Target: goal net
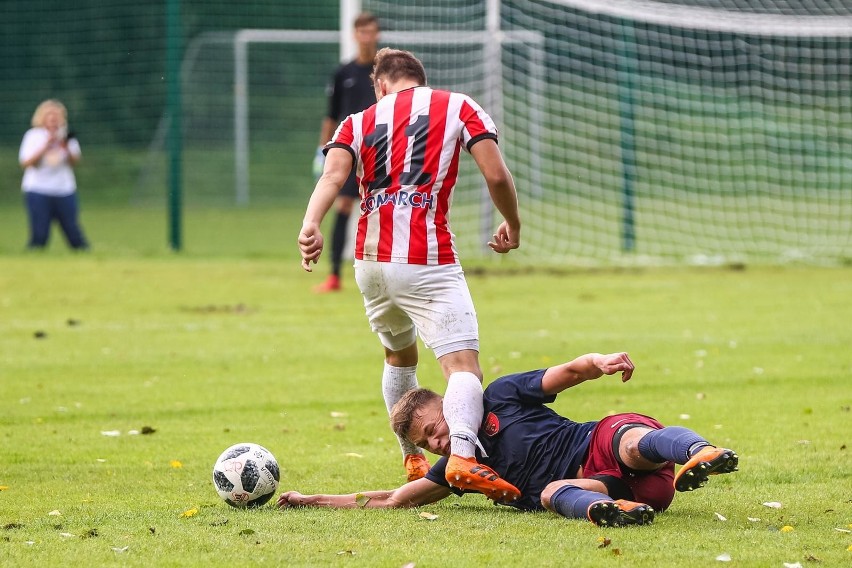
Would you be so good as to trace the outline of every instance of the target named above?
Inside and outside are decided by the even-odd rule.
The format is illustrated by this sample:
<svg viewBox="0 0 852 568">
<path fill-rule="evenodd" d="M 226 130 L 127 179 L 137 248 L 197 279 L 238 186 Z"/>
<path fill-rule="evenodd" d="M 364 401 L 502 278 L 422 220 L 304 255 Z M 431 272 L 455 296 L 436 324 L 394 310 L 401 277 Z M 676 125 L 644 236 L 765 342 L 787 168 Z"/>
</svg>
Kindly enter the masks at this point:
<svg viewBox="0 0 852 568">
<path fill-rule="evenodd" d="M 383 27 L 382 44 L 410 49 L 423 59 L 431 85 L 470 93 L 494 116 L 501 131 L 500 145 L 517 182 L 524 224 L 522 248 L 512 256 L 522 261 L 575 266 L 607 266 L 806 262 L 828 264 L 849 263 L 852 240 L 852 8 L 829 0 L 804 3 L 684 0 L 679 3 L 632 0 L 363 0 L 362 7 L 378 15 Z M 310 164 L 325 106 L 323 87 L 340 56 L 335 39 L 251 43 L 247 51 L 247 131 L 241 152 L 247 156 L 248 185 L 239 190 L 237 139 L 240 121 L 235 119 L 235 33 L 207 37 L 194 62 L 184 61 L 187 199 L 304 203 L 311 189 Z M 472 161 L 464 158 L 451 221 L 463 258 L 494 258 L 482 247 L 497 223 Z M 191 167 L 195 151 L 206 158 L 215 152 L 222 169 Z"/>
</svg>

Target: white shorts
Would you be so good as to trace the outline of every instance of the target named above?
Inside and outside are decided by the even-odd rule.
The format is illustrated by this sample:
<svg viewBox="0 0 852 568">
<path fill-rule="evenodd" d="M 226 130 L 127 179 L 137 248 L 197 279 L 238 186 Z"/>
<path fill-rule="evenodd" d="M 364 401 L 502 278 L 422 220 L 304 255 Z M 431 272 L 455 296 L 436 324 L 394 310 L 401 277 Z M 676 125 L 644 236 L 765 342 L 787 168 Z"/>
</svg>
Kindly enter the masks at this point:
<svg viewBox="0 0 852 568">
<path fill-rule="evenodd" d="M 457 264 L 439 265 L 422 265 L 356 260 L 354 265 L 356 281 L 364 299 L 366 313 L 373 331 L 377 333 L 386 348 L 397 351 L 409 346 L 416 341 L 415 331 L 419 334 L 425 345 L 434 351 L 437 357 L 465 349 L 479 350 L 478 325 L 472 299 L 461 266 Z"/>
</svg>

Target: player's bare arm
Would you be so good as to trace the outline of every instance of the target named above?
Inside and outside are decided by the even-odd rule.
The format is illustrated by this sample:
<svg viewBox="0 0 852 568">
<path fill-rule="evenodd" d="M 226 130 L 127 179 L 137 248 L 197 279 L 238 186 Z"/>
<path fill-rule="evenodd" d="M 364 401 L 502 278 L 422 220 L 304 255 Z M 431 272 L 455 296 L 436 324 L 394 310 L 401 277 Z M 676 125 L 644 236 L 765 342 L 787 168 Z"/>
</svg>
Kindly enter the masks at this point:
<svg viewBox="0 0 852 568">
<path fill-rule="evenodd" d="M 452 494 L 449 489 L 426 479 L 422 478 L 406 484 L 394 490 L 367 491 L 341 495 L 304 495 L 295 491 L 289 491 L 281 494 L 278 500 L 278 508 L 303 507 L 349 508 L 409 508 L 434 503 Z"/>
<path fill-rule="evenodd" d="M 493 236 L 493 240 L 487 244 L 496 252 L 506 253 L 520 246 L 520 230 L 521 226 L 516 189 L 513 178 L 504 161 L 496 141 L 489 139 L 477 141 L 471 148 L 471 154 L 478 166 L 487 184 L 492 201 L 504 219 Z"/>
<path fill-rule="evenodd" d="M 304 270 L 311 272 L 313 268 L 309 265 L 318 261 L 323 249 L 324 241 L 320 228 L 323 219 L 333 204 L 340 190 L 347 178 L 353 165 L 352 155 L 348 151 L 338 148 L 331 148 L 328 152 L 323 173 L 317 183 L 309 201 L 298 240 L 299 247 L 302 258 L 301 264 Z"/>
<path fill-rule="evenodd" d="M 634 366 L 627 353 L 621 352 L 609 354 L 590 353 L 563 364 L 552 367 L 546 370 L 542 379 L 542 391 L 547 394 L 555 394 L 586 381 L 596 379 L 604 375 L 613 375 L 620 372 L 623 383 L 631 379 Z"/>
</svg>

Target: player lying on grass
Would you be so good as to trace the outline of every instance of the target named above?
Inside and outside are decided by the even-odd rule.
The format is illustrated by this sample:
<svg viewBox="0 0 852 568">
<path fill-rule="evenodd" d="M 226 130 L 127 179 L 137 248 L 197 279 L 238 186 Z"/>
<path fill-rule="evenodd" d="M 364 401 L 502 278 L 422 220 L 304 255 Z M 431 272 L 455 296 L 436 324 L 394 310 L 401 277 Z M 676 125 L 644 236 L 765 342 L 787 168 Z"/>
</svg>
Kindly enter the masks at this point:
<svg viewBox="0 0 852 568">
<path fill-rule="evenodd" d="M 690 491 L 704 485 L 709 475 L 736 472 L 738 459 L 734 451 L 713 446 L 699 435 L 681 426 L 665 427 L 654 419 L 637 413 L 616 414 L 597 421 L 578 423 L 558 414 L 544 404 L 553 402 L 557 394 L 584 381 L 621 373 L 623 383 L 630 379 L 635 367 L 626 353 L 601 354 L 591 353 L 551 368 L 505 376 L 491 383 L 484 391 L 485 417 L 478 434 L 485 451 L 479 459 L 522 491 L 521 498 L 506 504 L 525 510 L 546 509 L 569 518 L 582 518 L 604 527 L 651 523 L 656 511 L 662 511 L 670 505 L 676 491 Z M 463 494 L 464 487 L 451 487 L 444 474 L 450 443 L 440 395 L 425 388 L 408 391 L 392 409 L 391 420 L 395 433 L 442 457 L 423 478 L 389 491 L 367 491 L 345 495 L 305 495 L 290 490 L 278 498 L 278 507 L 387 508 L 413 507 L 433 503 L 454 493 Z M 675 463 L 683 465 L 675 476 Z"/>
</svg>

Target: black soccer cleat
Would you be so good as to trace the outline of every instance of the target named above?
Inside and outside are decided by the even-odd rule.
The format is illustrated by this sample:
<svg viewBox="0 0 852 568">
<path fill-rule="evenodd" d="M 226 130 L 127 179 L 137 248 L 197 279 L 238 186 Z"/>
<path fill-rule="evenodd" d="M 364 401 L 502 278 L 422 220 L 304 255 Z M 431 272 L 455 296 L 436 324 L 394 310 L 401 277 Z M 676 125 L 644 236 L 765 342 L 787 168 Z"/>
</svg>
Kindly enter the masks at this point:
<svg viewBox="0 0 852 568">
<path fill-rule="evenodd" d="M 655 513 L 652 507 L 646 504 L 623 500 L 615 501 L 599 501 L 590 505 L 587 514 L 590 521 L 598 526 L 607 527 L 619 527 L 629 525 L 643 525 L 652 523 Z"/>
</svg>

